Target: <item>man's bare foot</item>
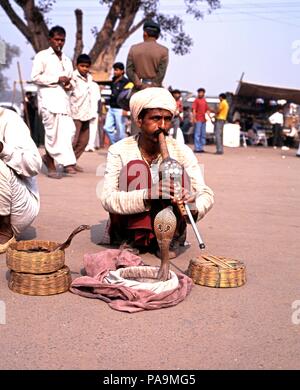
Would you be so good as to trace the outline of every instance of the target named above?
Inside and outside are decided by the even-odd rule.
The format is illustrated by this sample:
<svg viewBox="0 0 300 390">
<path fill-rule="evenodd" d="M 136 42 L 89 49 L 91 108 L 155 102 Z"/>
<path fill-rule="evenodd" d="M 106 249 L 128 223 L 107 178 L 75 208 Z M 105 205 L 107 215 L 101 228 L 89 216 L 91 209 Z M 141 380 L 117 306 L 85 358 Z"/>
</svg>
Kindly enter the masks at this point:
<svg viewBox="0 0 300 390">
<path fill-rule="evenodd" d="M 127 241 L 126 241 L 122 242 L 122 243 L 119 248 L 121 250 L 125 250 L 129 251 L 134 254 L 139 255 L 139 251 L 138 248 L 134 248 L 132 244 Z"/>
<path fill-rule="evenodd" d="M 46 172 L 44 172 L 49 178 L 60 179 L 62 178 L 62 174 L 59 172 L 57 172 L 55 164 L 53 158 L 47 154 L 46 154 L 42 156 L 42 161 L 46 168 Z"/>
<path fill-rule="evenodd" d="M 54 159 L 50 156 L 47 154 L 46 154 L 42 156 L 42 160 L 46 167 L 49 171 L 56 171 L 56 167 L 54 161 Z"/>
</svg>

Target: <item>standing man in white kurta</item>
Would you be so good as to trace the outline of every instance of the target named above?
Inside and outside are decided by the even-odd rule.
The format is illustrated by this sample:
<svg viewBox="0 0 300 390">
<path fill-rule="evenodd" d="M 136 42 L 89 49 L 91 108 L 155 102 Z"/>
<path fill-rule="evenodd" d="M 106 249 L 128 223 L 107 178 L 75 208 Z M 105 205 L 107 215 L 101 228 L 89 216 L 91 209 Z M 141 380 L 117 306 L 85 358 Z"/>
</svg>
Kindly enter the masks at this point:
<svg viewBox="0 0 300 390">
<path fill-rule="evenodd" d="M 72 146 L 72 142 L 75 132 L 75 126 L 71 116 L 69 95 L 72 87 L 70 82 L 73 70 L 72 62 L 62 51 L 65 41 L 66 34 L 65 29 L 59 26 L 55 26 L 49 32 L 49 41 L 50 47 L 37 53 L 34 59 L 31 76 L 32 80 L 38 87 L 38 101 L 39 109 L 45 129 L 45 145 L 46 155 L 43 156 L 43 161 L 48 169 L 48 177 L 54 178 L 58 179 L 62 177 L 60 173 L 56 171 L 55 163 L 64 166 L 64 170 L 68 173 L 68 168 L 73 166 L 76 162 L 75 155 Z"/>
</svg>

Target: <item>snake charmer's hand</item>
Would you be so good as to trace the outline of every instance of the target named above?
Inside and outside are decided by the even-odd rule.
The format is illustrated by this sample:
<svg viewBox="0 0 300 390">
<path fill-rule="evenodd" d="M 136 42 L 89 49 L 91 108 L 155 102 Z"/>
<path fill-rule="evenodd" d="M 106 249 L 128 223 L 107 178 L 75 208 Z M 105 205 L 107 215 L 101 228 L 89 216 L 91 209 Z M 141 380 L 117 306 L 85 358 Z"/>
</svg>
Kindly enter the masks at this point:
<svg viewBox="0 0 300 390">
<path fill-rule="evenodd" d="M 191 192 L 183 187 L 182 187 L 180 191 L 176 191 L 175 195 L 171 197 L 171 203 L 174 205 L 181 206 L 184 204 L 188 204 L 194 219 L 197 219 L 198 212 L 197 210 L 195 200 L 196 202 L 196 193 Z"/>
<path fill-rule="evenodd" d="M 196 193 L 193 193 L 183 187 L 182 186 L 181 191 L 176 191 L 176 195 L 175 193 L 174 196 L 171 197 L 172 203 L 176 204 L 177 203 L 189 203 L 187 204 L 195 203 L 196 197 Z"/>
</svg>

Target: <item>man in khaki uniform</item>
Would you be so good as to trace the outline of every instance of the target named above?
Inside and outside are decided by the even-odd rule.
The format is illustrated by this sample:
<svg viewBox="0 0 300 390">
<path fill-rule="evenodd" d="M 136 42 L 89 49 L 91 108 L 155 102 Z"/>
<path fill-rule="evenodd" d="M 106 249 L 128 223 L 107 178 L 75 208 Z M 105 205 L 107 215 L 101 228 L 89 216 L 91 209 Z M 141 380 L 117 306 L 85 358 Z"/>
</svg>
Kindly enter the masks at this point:
<svg viewBox="0 0 300 390">
<path fill-rule="evenodd" d="M 156 40 L 158 39 L 160 32 L 160 26 L 156 23 L 150 20 L 144 23 L 143 29 L 144 31 L 143 36 L 144 42 L 132 46 L 129 51 L 127 59 L 126 72 L 129 80 L 133 82 L 136 90 L 140 90 L 149 87 L 161 87 L 166 71 L 168 63 L 168 48 L 157 43 Z"/>
</svg>

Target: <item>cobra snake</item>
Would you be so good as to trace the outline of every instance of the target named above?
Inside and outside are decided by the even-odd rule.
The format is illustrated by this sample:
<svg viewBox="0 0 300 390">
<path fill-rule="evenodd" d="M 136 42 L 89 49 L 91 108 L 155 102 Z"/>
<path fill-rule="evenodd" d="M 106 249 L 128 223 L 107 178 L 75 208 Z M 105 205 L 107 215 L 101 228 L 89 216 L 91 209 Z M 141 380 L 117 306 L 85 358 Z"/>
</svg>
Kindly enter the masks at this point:
<svg viewBox="0 0 300 390">
<path fill-rule="evenodd" d="M 157 277 L 160 280 L 165 281 L 169 279 L 169 248 L 175 232 L 177 220 L 171 205 L 158 212 L 154 220 L 154 231 L 160 250 L 161 265 L 160 266 Z M 181 187 L 179 183 L 182 177 L 182 167 L 175 159 L 170 158 L 165 139 L 165 135 L 162 131 L 158 136 L 161 154 L 163 159 L 160 166 L 160 178 L 164 177 L 168 180 L 172 177 L 174 180 L 174 185 L 179 185 L 176 190 L 180 191 Z M 186 215 L 185 209 L 183 203 L 182 205 L 178 204 L 177 206 L 181 214 L 182 215 Z"/>
</svg>

